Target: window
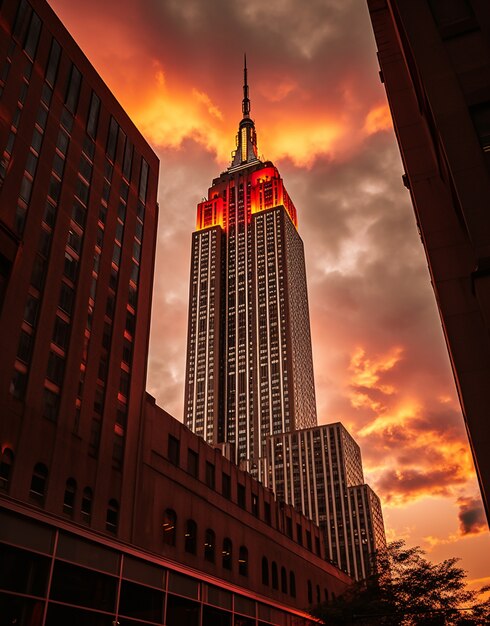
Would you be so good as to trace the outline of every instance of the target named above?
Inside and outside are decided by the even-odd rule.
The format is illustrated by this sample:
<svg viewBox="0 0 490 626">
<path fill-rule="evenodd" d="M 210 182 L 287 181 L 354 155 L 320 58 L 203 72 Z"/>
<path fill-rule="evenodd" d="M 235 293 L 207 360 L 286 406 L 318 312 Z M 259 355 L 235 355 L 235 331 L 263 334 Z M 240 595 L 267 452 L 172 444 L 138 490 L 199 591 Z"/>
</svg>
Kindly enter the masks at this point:
<svg viewBox="0 0 490 626">
<path fill-rule="evenodd" d="M 317 583 L 316 588 L 316 599 L 318 605 L 321 601 L 321 598 L 320 587 Z"/>
<path fill-rule="evenodd" d="M 54 343 L 63 349 L 66 350 L 68 344 L 69 332 L 69 325 L 64 320 L 57 316 L 55 320 L 55 323 L 53 335 L 53 343 Z"/>
<path fill-rule="evenodd" d="M 111 117 L 109 130 L 106 149 L 106 153 L 108 157 L 111 161 L 114 161 L 116 152 L 118 132 L 119 127 L 115 119 Z"/>
<path fill-rule="evenodd" d="M 85 487 L 83 492 L 81 504 L 81 512 L 82 520 L 86 522 L 90 524 L 91 518 L 93 495 L 92 491 L 89 487 Z"/>
<path fill-rule="evenodd" d="M 46 70 L 45 80 L 52 88 L 55 82 L 58 68 L 59 61 L 61 54 L 61 48 L 58 42 L 54 38 L 52 41 L 50 53 Z"/>
<path fill-rule="evenodd" d="M 294 572 L 290 571 L 290 576 L 289 574 L 290 581 L 290 585 L 289 583 L 290 589 L 290 593 L 291 597 L 295 598 L 296 596 L 296 589 L 295 576 Z"/>
<path fill-rule="evenodd" d="M 206 485 L 214 490 L 215 486 L 215 468 L 214 464 L 210 463 L 211 462 L 206 461 Z"/>
<path fill-rule="evenodd" d="M 48 470 L 46 466 L 42 463 L 37 463 L 34 468 L 31 480 L 30 493 L 29 491 L 30 498 L 40 504 L 44 502 L 45 493 L 48 474 Z"/>
<path fill-rule="evenodd" d="M 429 5 L 434 18 L 437 24 L 441 27 L 445 27 L 460 22 L 474 18 L 473 12 L 467 0 L 429 0 Z"/>
<path fill-rule="evenodd" d="M 269 572 L 268 559 L 264 556 L 262 559 L 262 584 L 267 585 L 269 585 Z"/>
<path fill-rule="evenodd" d="M 38 15 L 33 11 L 24 46 L 24 49 L 28 57 L 32 60 L 34 60 L 36 52 L 42 25 L 42 23 Z"/>
<path fill-rule="evenodd" d="M 17 358 L 21 361 L 25 363 L 29 363 L 32 350 L 32 335 L 23 331 L 21 331 L 17 353 Z"/>
<path fill-rule="evenodd" d="M 246 493 L 245 486 L 239 483 L 238 483 L 237 487 L 238 491 L 237 490 L 238 500 L 238 504 L 241 508 L 245 509 L 246 507 Z"/>
<path fill-rule="evenodd" d="M 49 354 L 47 373 L 46 375 L 48 379 L 55 383 L 56 385 L 60 386 L 62 382 L 64 369 L 64 359 L 57 354 L 51 351 Z"/>
<path fill-rule="evenodd" d="M 174 465 L 178 466 L 180 459 L 180 441 L 176 438 L 169 434 L 168 439 L 168 460 Z"/>
<path fill-rule="evenodd" d="M 248 576 L 248 549 L 244 546 L 240 546 L 239 553 L 239 565 L 238 570 L 240 575 L 244 576 Z"/>
<path fill-rule="evenodd" d="M 301 547 L 303 544 L 303 538 L 302 527 L 300 523 L 297 523 L 296 526 L 297 542 Z M 310 546 L 311 544 L 311 532 L 310 534 Z"/>
<path fill-rule="evenodd" d="M 313 599 L 312 586 L 311 580 L 308 580 L 307 583 L 307 589 L 308 599 L 308 603 L 311 604 L 313 603 Z"/>
<path fill-rule="evenodd" d="M 0 457 L 0 489 L 4 490 L 8 490 L 14 458 L 14 452 L 9 448 L 4 448 L 4 449 Z"/>
<path fill-rule="evenodd" d="M 222 555 L 222 566 L 224 569 L 231 570 L 232 568 L 232 541 L 228 538 L 224 538 L 223 542 Z"/>
<path fill-rule="evenodd" d="M 45 387 L 43 397 L 43 416 L 52 421 L 56 421 L 57 419 L 59 403 L 59 395 L 56 393 L 46 388 Z"/>
<path fill-rule="evenodd" d="M 129 139 L 126 139 L 125 146 L 123 164 L 123 168 L 122 172 L 125 179 L 129 181 L 131 176 L 131 171 L 133 152 L 133 147 Z"/>
<path fill-rule="evenodd" d="M 225 498 L 230 499 L 231 499 L 231 479 L 230 475 L 229 475 L 224 472 L 222 474 L 222 494 Z"/>
<path fill-rule="evenodd" d="M 264 516 L 265 522 L 269 525 L 271 525 L 271 509 L 270 502 L 265 501 L 264 504 Z"/>
<path fill-rule="evenodd" d="M 69 279 L 75 283 L 77 273 L 78 261 L 71 255 L 67 252 L 65 252 L 64 269 L 64 275 Z"/>
<path fill-rule="evenodd" d="M 281 569 L 281 592 L 287 594 L 287 575 L 286 570 L 284 566 L 282 566 Z"/>
<path fill-rule="evenodd" d="M 272 563 L 271 571 L 272 569 L 272 585 L 273 589 L 278 590 L 279 587 L 278 582 L 278 569 L 277 564 L 274 560 Z"/>
<path fill-rule="evenodd" d="M 28 295 L 24 312 L 24 321 L 26 322 L 31 326 L 35 326 L 37 320 L 37 316 L 39 305 L 39 299 L 29 293 Z"/>
<path fill-rule="evenodd" d="M 490 101 L 470 107 L 470 114 L 478 136 L 483 151 L 488 152 L 490 151 Z"/>
<path fill-rule="evenodd" d="M 118 521 L 119 507 L 118 502 L 114 499 L 109 500 L 106 517 L 106 530 L 107 530 L 113 533 L 117 533 Z"/>
<path fill-rule="evenodd" d="M 74 297 L 74 290 L 69 286 L 66 283 L 62 282 L 60 291 L 59 304 L 58 303 L 59 308 L 69 315 L 71 315 L 73 307 Z"/>
<path fill-rule="evenodd" d="M 253 493 L 252 494 L 252 514 L 256 517 L 260 516 L 259 515 L 259 504 L 258 495 Z"/>
<path fill-rule="evenodd" d="M 147 162 L 142 157 L 141 168 L 139 186 L 139 200 L 143 203 L 147 202 L 146 201 L 148 178 L 149 167 Z"/>
<path fill-rule="evenodd" d="M 92 92 L 90 107 L 87 120 L 87 134 L 95 141 L 96 137 L 98 123 L 100 107 L 100 99 L 95 92 Z"/>
<path fill-rule="evenodd" d="M 67 86 L 65 101 L 66 107 L 72 114 L 75 114 L 78 105 L 78 101 L 81 82 L 81 75 L 77 67 L 73 63 L 72 66 Z"/>
<path fill-rule="evenodd" d="M 163 541 L 165 545 L 175 546 L 176 538 L 176 525 L 177 517 L 175 511 L 171 509 L 165 509 L 162 527 L 163 531 Z"/>
<path fill-rule="evenodd" d="M 198 478 L 199 468 L 199 457 L 198 453 L 193 450 L 189 448 L 188 451 L 188 457 L 187 470 L 193 477 Z"/>
<path fill-rule="evenodd" d="M 287 516 L 286 517 L 286 533 L 288 537 L 292 538 L 292 521 L 291 517 Z"/>
<path fill-rule="evenodd" d="M 205 533 L 204 556 L 205 560 L 214 563 L 215 559 L 215 534 L 213 530 L 207 529 Z"/>
<path fill-rule="evenodd" d="M 77 485 L 75 480 L 73 478 L 69 478 L 66 482 L 64 497 L 63 506 L 63 513 L 72 516 L 73 514 L 76 492 Z"/>
<path fill-rule="evenodd" d="M 192 554 L 196 554 L 197 534 L 197 526 L 194 520 L 189 519 L 186 523 L 185 538 L 185 551 Z"/>
</svg>

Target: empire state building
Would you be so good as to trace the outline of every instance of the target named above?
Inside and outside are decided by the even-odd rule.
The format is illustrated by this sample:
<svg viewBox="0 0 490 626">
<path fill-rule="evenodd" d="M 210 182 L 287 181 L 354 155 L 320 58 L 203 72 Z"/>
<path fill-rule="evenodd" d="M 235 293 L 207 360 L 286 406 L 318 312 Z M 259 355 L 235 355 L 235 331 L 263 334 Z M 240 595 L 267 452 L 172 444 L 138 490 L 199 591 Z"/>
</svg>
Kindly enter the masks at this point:
<svg viewBox="0 0 490 626">
<path fill-rule="evenodd" d="M 206 200 L 198 204 L 196 229 L 192 239 L 184 419 L 187 426 L 211 444 L 231 444 L 237 463 L 262 479 L 261 460 L 265 454 L 266 438 L 272 435 L 315 426 L 317 421 L 306 277 L 303 243 L 297 229 L 297 213 L 274 163 L 258 159 L 256 126 L 251 118 L 246 66 L 245 62 L 242 113 L 231 163 L 227 170 L 213 180 Z"/>
</svg>

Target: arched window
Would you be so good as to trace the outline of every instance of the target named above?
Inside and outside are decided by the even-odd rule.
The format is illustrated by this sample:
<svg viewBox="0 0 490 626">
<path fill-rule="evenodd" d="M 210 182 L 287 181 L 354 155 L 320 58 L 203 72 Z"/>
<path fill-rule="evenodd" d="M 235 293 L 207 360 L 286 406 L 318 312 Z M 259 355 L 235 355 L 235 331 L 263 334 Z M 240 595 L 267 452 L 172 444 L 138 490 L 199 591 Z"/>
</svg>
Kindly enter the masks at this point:
<svg viewBox="0 0 490 626">
<path fill-rule="evenodd" d="M 7 490 L 10 482 L 12 468 L 14 460 L 14 455 L 13 451 L 9 448 L 5 448 L 2 453 L 0 457 L 0 489 Z"/>
<path fill-rule="evenodd" d="M 224 538 L 223 542 L 222 555 L 222 566 L 224 569 L 231 570 L 232 568 L 232 541 L 228 538 Z"/>
<path fill-rule="evenodd" d="M 106 529 L 111 532 L 115 533 L 117 532 L 119 511 L 119 507 L 118 503 L 115 499 L 111 499 L 108 503 L 107 513 L 106 518 Z"/>
<path fill-rule="evenodd" d="M 48 470 L 46 466 L 42 463 L 37 463 L 34 468 L 31 481 L 30 492 L 30 497 L 34 500 L 41 504 L 44 502 L 45 493 L 48 474 Z"/>
<path fill-rule="evenodd" d="M 311 580 L 308 580 L 307 583 L 308 601 L 309 605 L 313 603 L 313 598 L 312 585 Z"/>
<path fill-rule="evenodd" d="M 324 588 L 324 602 L 326 602 L 327 603 L 329 599 L 328 595 L 328 591 L 327 588 Z"/>
<path fill-rule="evenodd" d="M 274 560 L 271 565 L 272 581 L 272 585 L 273 589 L 277 590 L 279 589 L 278 580 L 278 571 L 277 564 Z"/>
<path fill-rule="evenodd" d="M 268 559 L 264 556 L 262 559 L 262 584 L 267 585 L 269 585 L 269 570 Z"/>
<path fill-rule="evenodd" d="M 176 538 L 176 527 L 177 517 L 175 511 L 171 509 L 166 509 L 164 513 L 163 524 L 162 523 L 163 533 L 163 541 L 165 545 L 175 546 Z"/>
<path fill-rule="evenodd" d="M 296 596 L 296 592 L 295 575 L 293 571 L 290 571 L 290 577 L 289 575 L 290 581 L 290 593 L 291 597 L 295 598 Z"/>
<path fill-rule="evenodd" d="M 318 605 L 321 601 L 321 596 L 320 587 L 317 583 L 316 588 L 316 599 Z"/>
<path fill-rule="evenodd" d="M 185 538 L 185 551 L 192 554 L 196 554 L 196 550 L 197 526 L 194 520 L 190 519 L 186 521 Z"/>
<path fill-rule="evenodd" d="M 281 567 L 281 592 L 287 594 L 287 575 L 285 567 Z"/>
<path fill-rule="evenodd" d="M 71 516 L 73 515 L 77 484 L 73 478 L 69 478 L 66 482 L 64 495 L 63 508 L 63 513 Z"/>
<path fill-rule="evenodd" d="M 91 519 L 92 508 L 93 494 L 92 489 L 88 487 L 85 487 L 82 495 L 81 508 L 81 514 L 82 520 L 86 522 L 86 523 L 90 523 Z"/>
<path fill-rule="evenodd" d="M 240 546 L 239 553 L 239 566 L 238 570 L 240 575 L 244 576 L 248 576 L 248 549 L 244 546 Z"/>
<path fill-rule="evenodd" d="M 204 558 L 208 561 L 214 563 L 215 561 L 215 534 L 213 530 L 207 529 L 205 533 L 204 554 Z"/>
</svg>

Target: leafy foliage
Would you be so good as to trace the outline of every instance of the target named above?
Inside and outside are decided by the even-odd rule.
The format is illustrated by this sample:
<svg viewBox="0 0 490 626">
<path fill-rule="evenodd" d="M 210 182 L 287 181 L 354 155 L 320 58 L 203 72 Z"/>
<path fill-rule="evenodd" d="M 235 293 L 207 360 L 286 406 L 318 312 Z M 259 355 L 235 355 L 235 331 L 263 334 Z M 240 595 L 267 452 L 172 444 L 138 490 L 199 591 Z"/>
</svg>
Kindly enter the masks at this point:
<svg viewBox="0 0 490 626">
<path fill-rule="evenodd" d="M 490 599 L 483 601 L 478 598 L 490 588 L 484 588 L 477 592 L 467 589 L 464 570 L 457 566 L 458 559 L 454 558 L 435 564 L 425 558 L 425 552 L 419 547 L 407 548 L 403 541 L 395 541 L 374 556 L 372 572 L 376 572 L 366 580 L 354 584 L 343 595 L 315 608 L 312 614 L 330 626 L 383 626 L 481 626 L 490 624 Z"/>
</svg>

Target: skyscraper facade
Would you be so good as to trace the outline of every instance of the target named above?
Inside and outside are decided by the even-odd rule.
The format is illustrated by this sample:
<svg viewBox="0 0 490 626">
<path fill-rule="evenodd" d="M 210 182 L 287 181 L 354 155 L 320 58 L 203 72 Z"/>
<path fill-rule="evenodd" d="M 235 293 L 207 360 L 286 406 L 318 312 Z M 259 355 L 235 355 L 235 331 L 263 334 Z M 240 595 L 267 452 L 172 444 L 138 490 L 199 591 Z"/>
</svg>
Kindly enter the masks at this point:
<svg viewBox="0 0 490 626">
<path fill-rule="evenodd" d="M 487 515 L 490 521 L 490 429 L 488 417 L 490 398 L 490 219 L 488 208 L 490 188 L 490 6 L 486 0 L 427 0 L 423 2 L 408 0 L 367 0 L 378 49 L 378 57 L 405 171 L 404 182 L 409 189 L 427 260 L 478 478 Z"/>
<path fill-rule="evenodd" d="M 360 448 L 341 423 L 334 423 L 268 437 L 264 474 L 266 483 L 274 492 L 278 498 L 293 506 L 318 524 L 323 531 L 328 558 L 339 567 L 358 580 L 371 573 L 371 554 L 386 546 L 380 500 L 364 481 Z"/>
<path fill-rule="evenodd" d="M 251 472 L 260 474 L 260 459 L 264 454 L 266 436 L 316 425 L 316 408 L 305 266 L 303 244 L 297 230 L 296 210 L 286 191 L 279 173 L 272 163 L 258 159 L 255 125 L 250 116 L 246 67 L 243 104 L 243 117 L 239 125 L 237 144 L 230 167 L 213 181 L 206 200 L 197 205 L 197 230 L 193 233 L 190 283 L 188 341 L 185 393 L 185 424 L 208 442 L 233 444 L 235 451 L 235 459 Z"/>
<path fill-rule="evenodd" d="M 121 508 L 133 488 L 142 396 L 145 389 L 153 271 L 156 239 L 158 159 L 102 80 L 44 1 L 7 0 L 1 5 L 0 204 L 0 245 L 2 276 L 0 311 L 0 440 L 13 468 L 9 489 L 12 497 L 20 498 L 29 490 L 31 500 L 52 507 L 60 492 L 66 492 L 66 509 L 71 510 L 75 498 L 82 497 L 84 517 L 96 528 L 117 527 L 124 537 L 130 515 Z M 67 472 L 51 471 L 56 467 L 65 467 Z"/>
</svg>

